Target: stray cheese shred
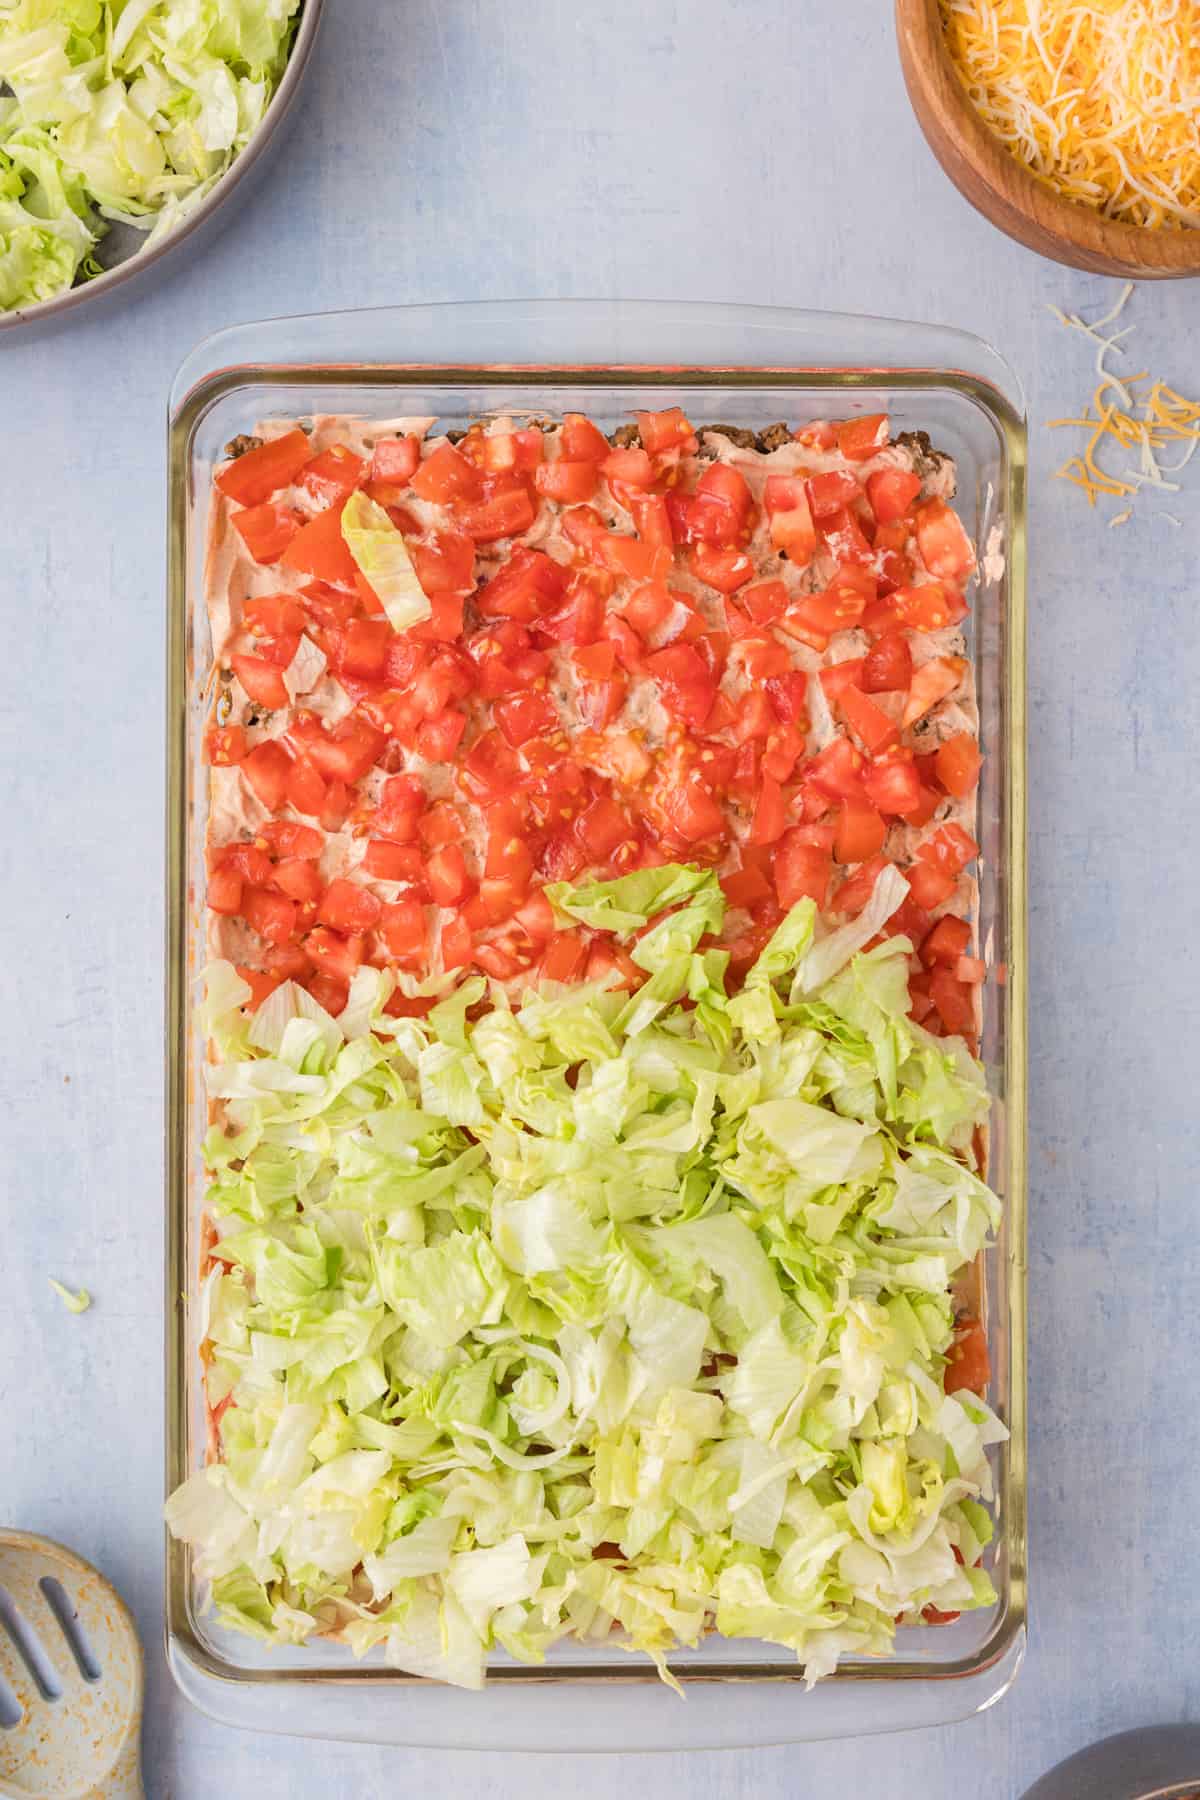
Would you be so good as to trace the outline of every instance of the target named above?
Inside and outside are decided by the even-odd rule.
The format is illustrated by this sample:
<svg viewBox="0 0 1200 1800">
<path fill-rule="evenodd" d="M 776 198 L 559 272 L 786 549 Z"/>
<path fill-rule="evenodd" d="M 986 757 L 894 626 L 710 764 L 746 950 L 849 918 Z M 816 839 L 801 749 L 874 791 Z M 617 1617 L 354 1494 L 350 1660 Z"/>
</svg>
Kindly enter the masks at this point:
<svg viewBox="0 0 1200 1800">
<path fill-rule="evenodd" d="M 1132 329 L 1130 325 L 1105 337 L 1103 329 L 1115 323 L 1134 289 L 1129 283 L 1110 312 L 1090 322 L 1051 305 L 1050 310 L 1063 324 L 1083 334 L 1098 344 L 1095 366 L 1099 380 L 1090 403 L 1079 416 L 1046 421 L 1049 429 L 1075 428 L 1088 433 L 1081 454 L 1069 458 L 1055 474 L 1081 488 L 1093 508 L 1101 496 L 1133 500 L 1145 486 L 1174 494 L 1181 486 L 1168 478 L 1184 470 L 1200 443 L 1200 402 L 1189 400 L 1147 371 L 1119 377 L 1105 367 L 1105 353 L 1125 354 L 1120 343 Z M 1104 443 L 1138 459 L 1115 470 L 1097 462 L 1097 450 Z M 1111 526 L 1123 525 L 1133 514 L 1128 506 L 1108 521 Z M 1178 446 L 1179 452 L 1174 462 L 1162 462 L 1157 453 Z M 1155 515 L 1176 526 L 1181 522 L 1165 512 Z"/>
<path fill-rule="evenodd" d="M 947 42 L 977 111 L 994 134 L 1044 182 L 1113 219 L 1148 227 L 1200 227 L 1200 0 L 939 0 Z"/>
</svg>

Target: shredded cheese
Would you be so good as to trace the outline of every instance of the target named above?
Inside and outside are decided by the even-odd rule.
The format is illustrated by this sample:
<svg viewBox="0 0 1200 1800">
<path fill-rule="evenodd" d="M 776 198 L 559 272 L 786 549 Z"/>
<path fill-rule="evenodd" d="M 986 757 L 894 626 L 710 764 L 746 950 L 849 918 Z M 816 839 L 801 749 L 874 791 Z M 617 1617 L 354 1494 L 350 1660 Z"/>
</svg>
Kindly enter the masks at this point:
<svg viewBox="0 0 1200 1800">
<path fill-rule="evenodd" d="M 1109 313 L 1090 321 L 1052 305 L 1048 309 L 1066 325 L 1097 343 L 1095 365 L 1099 378 L 1089 406 L 1077 417 L 1048 420 L 1049 429 L 1078 428 L 1089 434 L 1081 452 L 1063 464 L 1055 474 L 1081 488 L 1093 508 L 1099 496 L 1132 499 L 1146 486 L 1170 493 L 1180 492 L 1180 483 L 1167 479 L 1185 469 L 1200 442 L 1200 402 L 1189 400 L 1145 370 L 1119 378 L 1104 366 L 1107 351 L 1125 354 L 1120 342 L 1134 328 L 1130 326 L 1104 337 L 1101 329 L 1115 323 L 1134 289 L 1128 284 Z M 1097 462 L 1097 450 L 1107 440 L 1127 454 L 1136 454 L 1137 462 L 1112 469 Z M 1162 462 L 1157 454 L 1174 444 L 1183 446 L 1175 462 Z M 1110 527 L 1126 523 L 1133 513 L 1130 506 L 1109 520 Z M 1156 514 L 1173 525 L 1180 524 L 1171 514 Z"/>
<path fill-rule="evenodd" d="M 1043 181 L 1112 218 L 1147 227 L 1200 227 L 1200 0 L 939 0 L 947 41 L 977 111 L 995 135 Z"/>
</svg>

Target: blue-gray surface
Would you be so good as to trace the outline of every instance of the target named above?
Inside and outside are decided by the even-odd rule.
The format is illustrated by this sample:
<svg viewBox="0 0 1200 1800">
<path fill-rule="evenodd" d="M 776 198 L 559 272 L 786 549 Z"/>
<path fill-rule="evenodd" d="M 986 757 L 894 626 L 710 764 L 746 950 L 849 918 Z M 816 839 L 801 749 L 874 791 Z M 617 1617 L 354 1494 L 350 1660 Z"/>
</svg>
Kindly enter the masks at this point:
<svg viewBox="0 0 1200 1800">
<path fill-rule="evenodd" d="M 62 1537 L 105 1568 L 133 1601 L 149 1651 L 148 1791 L 252 1800 L 436 1791 L 457 1796 L 607 1795 L 651 1785 L 659 1795 L 1009 1797 L 1057 1758 L 1106 1730 L 1196 1713 L 1200 1690 L 1193 1608 L 1200 1573 L 1189 1406 L 1197 1356 L 1194 1097 L 1187 1036 L 1200 1008 L 1190 830 L 1196 810 L 1200 470 L 1170 506 L 1182 525 L 1142 515 L 1116 532 L 1050 473 L 1066 451 L 1040 422 L 1076 410 L 1092 383 L 1090 346 L 1054 321 L 1043 303 L 1104 308 L 1116 285 L 1040 262 L 996 234 L 958 198 L 932 161 L 908 113 L 883 0 L 597 0 L 331 1 L 299 129 L 245 215 L 198 260 L 109 314 L 8 341 L 0 355 L 0 579 L 7 616 L 0 954 L 9 1027 L 3 1039 L 3 1299 L 0 1303 L 0 1520 Z M 979 1719 L 944 1731 L 781 1751 L 582 1760 L 414 1754 L 231 1734 L 192 1712 L 173 1693 L 160 1655 L 161 942 L 164 405 L 172 369 L 196 339 L 225 323 L 283 312 L 403 301 L 528 296 L 692 297 L 889 313 L 970 327 L 1007 353 L 1027 386 L 1033 428 L 1031 633 L 1032 1066 L 1031 1345 L 1033 1628 L 1029 1660 L 1010 1698 Z M 1165 283 L 1134 295 L 1130 363 L 1200 389 L 1196 286 Z M 46 1286 L 49 1273 L 93 1289 L 93 1311 L 71 1318 Z"/>
</svg>

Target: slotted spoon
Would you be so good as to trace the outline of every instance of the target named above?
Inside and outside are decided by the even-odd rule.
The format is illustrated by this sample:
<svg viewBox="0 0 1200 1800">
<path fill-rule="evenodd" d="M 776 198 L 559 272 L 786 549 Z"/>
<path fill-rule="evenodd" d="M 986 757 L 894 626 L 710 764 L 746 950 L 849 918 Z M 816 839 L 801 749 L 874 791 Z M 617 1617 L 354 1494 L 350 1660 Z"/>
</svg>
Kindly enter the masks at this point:
<svg viewBox="0 0 1200 1800">
<path fill-rule="evenodd" d="M 143 1694 L 143 1653 L 131 1615 L 112 1585 L 83 1559 L 56 1543 L 28 1533 L 0 1530 L 0 1795 L 19 1800 L 143 1800 L 139 1747 Z"/>
</svg>

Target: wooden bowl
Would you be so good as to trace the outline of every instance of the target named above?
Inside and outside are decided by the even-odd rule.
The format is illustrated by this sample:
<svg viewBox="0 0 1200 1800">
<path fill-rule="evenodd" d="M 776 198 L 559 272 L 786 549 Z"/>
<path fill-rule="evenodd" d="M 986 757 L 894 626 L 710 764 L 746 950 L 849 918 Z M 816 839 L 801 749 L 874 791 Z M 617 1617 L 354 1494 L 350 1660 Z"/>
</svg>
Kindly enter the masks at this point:
<svg viewBox="0 0 1200 1800">
<path fill-rule="evenodd" d="M 993 135 L 976 112 L 946 46 L 937 0 L 894 0 L 901 65 L 909 97 L 926 140 L 952 182 L 972 205 L 1007 235 L 1044 256 L 1091 272 L 1134 279 L 1163 279 L 1200 275 L 1200 229 L 1153 229 L 1110 220 L 1093 209 L 1064 197 L 1043 183 Z"/>
</svg>

